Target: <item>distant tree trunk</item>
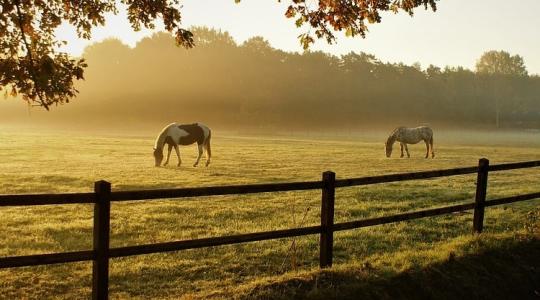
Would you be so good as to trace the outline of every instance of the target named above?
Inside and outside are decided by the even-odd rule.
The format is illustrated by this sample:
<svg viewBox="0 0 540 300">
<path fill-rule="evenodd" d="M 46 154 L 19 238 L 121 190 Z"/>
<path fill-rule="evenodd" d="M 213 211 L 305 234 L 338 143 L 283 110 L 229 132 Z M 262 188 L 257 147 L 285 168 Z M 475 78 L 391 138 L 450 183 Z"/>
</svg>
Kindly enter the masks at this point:
<svg viewBox="0 0 540 300">
<path fill-rule="evenodd" d="M 499 97 L 496 96 L 495 99 L 495 118 L 496 128 L 499 129 L 500 127 L 500 104 Z"/>
</svg>

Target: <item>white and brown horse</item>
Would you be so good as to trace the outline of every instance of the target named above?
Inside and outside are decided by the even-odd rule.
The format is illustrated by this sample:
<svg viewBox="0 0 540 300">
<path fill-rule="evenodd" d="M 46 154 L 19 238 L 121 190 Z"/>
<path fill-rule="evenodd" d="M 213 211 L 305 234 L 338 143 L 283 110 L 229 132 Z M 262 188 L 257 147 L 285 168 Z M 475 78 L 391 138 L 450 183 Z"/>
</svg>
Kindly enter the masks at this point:
<svg viewBox="0 0 540 300">
<path fill-rule="evenodd" d="M 431 128 L 426 126 L 422 126 L 413 128 L 401 127 L 396 128 L 390 135 L 387 140 L 385 144 L 386 152 L 386 156 L 389 157 L 391 156 L 392 150 L 393 145 L 396 141 L 400 143 L 401 151 L 401 156 L 399 157 L 404 157 L 403 149 L 405 148 L 408 158 L 410 155 L 408 149 L 407 144 L 416 144 L 421 141 L 424 141 L 426 145 L 426 154 L 425 158 L 428 158 L 430 151 L 433 159 L 435 155 L 433 149 L 433 132 Z"/>
<path fill-rule="evenodd" d="M 178 159 L 178 166 L 181 166 L 181 160 L 179 148 L 179 145 L 189 145 L 196 142 L 198 146 L 198 156 L 196 161 L 193 166 L 197 166 L 205 149 L 206 151 L 206 166 L 209 166 L 211 155 L 211 149 L 210 145 L 211 131 L 208 127 L 200 123 L 188 124 L 183 124 L 171 123 L 162 130 L 156 139 L 153 152 L 155 160 L 155 165 L 156 167 L 160 166 L 163 159 L 163 148 L 166 143 L 168 146 L 168 151 L 167 158 L 164 164 L 164 166 L 168 164 L 172 148 L 175 149 Z"/>
</svg>

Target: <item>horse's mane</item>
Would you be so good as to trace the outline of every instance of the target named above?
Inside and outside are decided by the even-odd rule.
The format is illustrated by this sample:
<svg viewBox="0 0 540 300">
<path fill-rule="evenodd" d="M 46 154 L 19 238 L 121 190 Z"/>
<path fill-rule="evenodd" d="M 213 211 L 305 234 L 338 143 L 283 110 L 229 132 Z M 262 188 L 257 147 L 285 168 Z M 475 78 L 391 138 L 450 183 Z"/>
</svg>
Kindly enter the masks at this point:
<svg viewBox="0 0 540 300">
<path fill-rule="evenodd" d="M 392 132 L 390 135 L 392 136 L 396 134 L 399 130 L 406 128 L 405 126 L 398 126 L 400 127 L 396 127 Z"/>
<path fill-rule="evenodd" d="M 392 142 L 396 139 L 396 135 L 398 131 L 406 127 L 402 126 L 398 126 L 400 127 L 396 127 L 391 133 L 388 137 L 387 142 L 392 141 Z"/>
<path fill-rule="evenodd" d="M 162 148 L 166 138 L 166 134 L 169 128 L 176 125 L 176 123 L 171 123 L 162 129 L 162 130 L 155 140 L 154 149 L 160 149 Z"/>
</svg>

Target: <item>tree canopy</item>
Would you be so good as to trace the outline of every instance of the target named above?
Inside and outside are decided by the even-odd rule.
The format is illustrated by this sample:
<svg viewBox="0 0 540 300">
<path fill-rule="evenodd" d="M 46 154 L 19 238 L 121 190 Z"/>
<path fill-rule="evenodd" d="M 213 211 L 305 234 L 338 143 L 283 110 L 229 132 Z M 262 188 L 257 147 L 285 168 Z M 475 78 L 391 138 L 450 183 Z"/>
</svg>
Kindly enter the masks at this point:
<svg viewBox="0 0 540 300">
<path fill-rule="evenodd" d="M 484 53 L 479 59 L 476 64 L 476 71 L 484 78 L 483 83 L 486 87 L 492 91 L 492 99 L 494 100 L 495 114 L 495 123 L 497 128 L 500 128 L 502 110 L 509 110 L 503 106 L 509 102 L 514 102 L 518 107 L 513 108 L 516 110 L 521 104 L 512 99 L 515 95 L 514 89 L 522 88 L 514 78 L 524 77 L 528 75 L 523 58 L 519 55 L 512 55 L 505 51 L 498 51 L 492 50 Z"/>
<path fill-rule="evenodd" d="M 484 53 L 476 63 L 476 70 L 478 74 L 495 75 L 524 76 L 528 74 L 523 58 L 519 55 L 512 56 L 508 52 L 504 51 L 497 51 L 493 50 Z"/>
<path fill-rule="evenodd" d="M 64 41 L 59 41 L 55 35 L 55 30 L 63 23 L 72 24 L 76 29 L 80 38 L 90 39 L 93 28 L 105 24 L 105 13 L 119 13 L 118 3 L 126 4 L 128 20 L 136 31 L 143 27 L 153 29 L 157 19 L 162 20 L 166 30 L 172 33 L 178 45 L 190 48 L 199 43 L 204 44 L 204 38 L 196 38 L 191 31 L 182 27 L 181 7 L 178 0 L 101 0 L 85 1 L 63 0 L 0 0 L 0 89 L 8 95 L 19 95 L 30 104 L 41 106 L 48 110 L 50 106 L 69 102 L 78 92 L 73 82 L 84 78 L 84 70 L 87 66 L 84 58 L 74 59 L 67 54 L 56 50 Z M 381 23 L 381 12 L 388 11 L 397 12 L 401 10 L 413 16 L 413 8 L 422 6 L 436 10 L 436 0 L 350 0 L 346 1 L 324 0 L 313 1 L 301 0 L 289 0 L 290 4 L 284 13 L 287 18 L 293 18 L 297 27 L 307 26 L 308 30 L 298 38 L 306 50 L 318 37 L 330 43 L 335 42 L 335 31 L 345 31 L 348 36 L 365 36 L 368 23 Z"/>
</svg>

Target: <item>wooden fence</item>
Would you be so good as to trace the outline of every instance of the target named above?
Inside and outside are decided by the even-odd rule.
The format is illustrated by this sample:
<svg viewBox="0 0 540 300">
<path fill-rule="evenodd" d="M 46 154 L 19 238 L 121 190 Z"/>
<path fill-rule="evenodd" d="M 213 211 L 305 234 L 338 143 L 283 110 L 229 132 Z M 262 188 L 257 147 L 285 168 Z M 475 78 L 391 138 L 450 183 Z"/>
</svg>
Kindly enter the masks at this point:
<svg viewBox="0 0 540 300">
<path fill-rule="evenodd" d="M 42 194 L 14 195 L 0 195 L 0 206 L 24 206 L 94 203 L 93 250 L 9 257 L 0 257 L 0 268 L 8 268 L 85 261 L 93 261 L 92 282 L 92 299 L 108 299 L 109 258 L 208 247 L 316 234 L 320 234 L 320 250 L 319 259 L 321 268 L 332 267 L 333 232 L 440 215 L 474 209 L 473 222 L 473 232 L 478 233 L 482 232 L 485 207 L 539 198 L 540 192 L 526 194 L 486 201 L 488 172 L 536 167 L 540 166 L 540 161 L 534 161 L 494 165 L 490 166 L 488 160 L 484 158 L 479 160 L 479 166 L 440 170 L 345 179 L 336 179 L 335 173 L 328 171 L 323 173 L 320 181 L 222 186 L 190 188 L 131 191 L 118 191 L 112 192 L 110 183 L 103 181 L 95 182 L 94 193 Z M 110 203 L 114 201 L 126 201 L 223 195 L 307 190 L 322 189 L 321 214 L 320 225 L 307 227 L 198 239 L 113 248 L 109 248 L 110 220 Z M 334 223 L 335 188 L 383 183 L 471 174 L 477 173 L 477 178 L 475 202 L 375 218 L 339 223 Z"/>
</svg>

